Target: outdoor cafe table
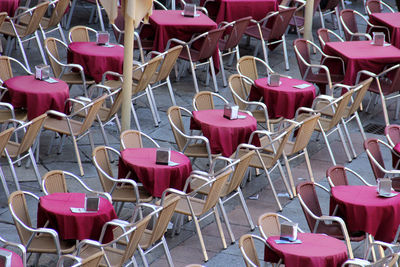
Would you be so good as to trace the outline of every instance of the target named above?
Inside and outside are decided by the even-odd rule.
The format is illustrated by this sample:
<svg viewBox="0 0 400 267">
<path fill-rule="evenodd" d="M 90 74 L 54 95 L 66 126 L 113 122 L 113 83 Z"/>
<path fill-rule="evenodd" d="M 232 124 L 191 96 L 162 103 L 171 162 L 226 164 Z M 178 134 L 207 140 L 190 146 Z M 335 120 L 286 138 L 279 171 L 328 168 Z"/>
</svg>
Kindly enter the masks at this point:
<svg viewBox="0 0 400 267">
<path fill-rule="evenodd" d="M 117 44 L 112 45 L 108 46 L 104 45 L 99 45 L 95 42 L 71 42 L 68 47 L 68 63 L 73 63 L 81 65 L 83 67 L 85 74 L 93 78 L 97 84 L 101 82 L 103 73 L 107 71 L 111 71 L 116 72 L 122 74 L 123 72 L 124 48 Z"/>
<path fill-rule="evenodd" d="M 289 119 L 294 118 L 296 111 L 299 107 L 311 107 L 313 101 L 316 95 L 315 86 L 310 83 L 301 80 L 283 77 L 279 78 L 281 83 L 279 86 L 269 86 L 267 82 L 268 78 L 262 78 L 255 80 L 249 95 L 249 100 L 254 101 L 259 101 L 261 96 L 268 109 L 268 114 L 270 118 L 284 117 Z M 308 84 L 308 87 L 301 89 L 292 86 Z"/>
<path fill-rule="evenodd" d="M 400 12 L 390 13 L 392 12 L 388 13 L 372 13 L 369 17 L 370 22 L 375 25 L 385 26 L 388 27 L 391 35 L 390 39 L 392 44 L 398 48 L 400 48 Z"/>
<path fill-rule="evenodd" d="M 267 241 L 268 246 L 265 247 L 264 254 L 264 261 L 271 262 L 278 262 L 281 258 L 286 267 L 301 267 L 308 266 L 331 267 L 339 266 L 348 259 L 346 246 L 344 242 L 335 238 L 323 234 L 307 233 L 298 233 L 298 238 L 303 243 L 299 244 L 278 244 L 274 241 L 280 238 L 279 236 L 273 236 L 268 238 Z"/>
<path fill-rule="evenodd" d="M 7 252 L 11 252 L 12 253 L 11 260 L 11 267 L 24 267 L 23 261 L 20 255 L 19 255 L 15 252 L 4 248 L 0 248 L 0 250 Z"/>
<path fill-rule="evenodd" d="M 381 197 L 378 195 L 376 186 L 336 186 L 331 189 L 331 195 L 332 193 L 330 204 L 331 212 L 338 204 L 338 211 L 336 215 L 342 217 L 346 223 L 349 232 L 353 232 L 362 231 L 370 234 L 377 240 L 391 243 L 394 238 L 400 222 L 400 195 L 389 198 Z"/>
<path fill-rule="evenodd" d="M 56 79 L 58 83 L 51 83 L 35 79 L 35 77 L 31 75 L 25 76 L 17 76 L 9 79 L 4 82 L 4 86 L 9 90 L 4 97 L 5 101 L 9 102 L 16 108 L 26 108 L 29 121 L 49 110 L 54 110 L 62 112 L 65 112 L 65 100 L 69 98 L 69 89 L 68 84 L 63 81 Z"/>
<path fill-rule="evenodd" d="M 16 10 L 19 6 L 20 0 L 0 0 L 0 12 L 7 12 L 8 14 L 8 16 L 13 17 Z"/>
<path fill-rule="evenodd" d="M 71 239 L 78 240 L 88 239 L 97 240 L 99 239 L 103 225 L 107 222 L 117 218 L 115 211 L 111 202 L 104 198 L 100 197 L 99 210 L 95 212 L 73 213 L 70 209 L 71 207 L 78 208 L 83 208 L 85 204 L 85 193 L 54 193 L 52 194 L 40 197 L 40 200 L 38 206 L 37 223 L 38 227 L 43 227 L 48 220 L 49 223 L 48 228 L 52 228 L 56 230 L 61 238 L 65 240 Z M 102 242 L 108 242 L 113 239 L 112 230 L 106 232 Z"/>
<path fill-rule="evenodd" d="M 183 190 L 186 180 L 189 176 L 192 170 L 190 159 L 182 153 L 171 150 L 170 162 L 171 161 L 179 164 L 175 166 L 156 164 L 156 148 L 127 148 L 121 152 L 121 157 L 119 163 L 119 170 L 118 177 L 123 178 L 131 171 L 134 179 L 136 179 L 142 183 L 147 192 L 151 194 L 152 196 L 160 198 L 164 190 L 168 188 L 174 188 L 179 190 Z"/>
<path fill-rule="evenodd" d="M 238 145 L 242 143 L 247 143 L 252 132 L 257 129 L 257 122 L 255 118 L 245 113 L 239 112 L 239 115 L 243 115 L 247 118 L 232 120 L 223 117 L 224 110 L 215 109 L 217 110 L 208 110 L 194 111 L 192 112 L 193 116 L 191 122 L 190 129 L 201 129 L 205 137 L 207 137 L 210 143 L 211 153 L 216 154 L 221 153 L 223 156 L 228 157 L 232 155 L 236 150 Z"/>
<path fill-rule="evenodd" d="M 265 17 L 269 12 L 277 11 L 279 6 L 278 1 L 274 0 L 217 0 L 217 7 L 219 3 L 219 7 L 217 13 L 216 22 L 219 23 L 225 21 L 231 22 L 239 19 L 245 17 L 250 16 L 254 19 L 258 21 Z M 201 3 L 206 1 L 202 0 Z"/>
<path fill-rule="evenodd" d="M 217 24 L 206 15 L 198 11 L 199 16 L 194 18 L 190 17 L 184 17 L 182 14 L 183 10 L 153 10 L 153 12 L 149 19 L 149 21 L 154 33 L 154 37 L 153 50 L 164 52 L 167 45 L 168 40 L 172 38 L 176 38 L 186 42 L 190 41 L 194 33 L 195 34 L 201 34 L 217 28 Z M 219 69 L 219 62 L 218 51 L 216 50 L 213 56 L 213 60 L 216 71 Z"/>
<path fill-rule="evenodd" d="M 371 44 L 372 41 L 346 41 L 344 42 L 327 42 L 324 48 L 326 54 L 340 57 L 344 60 L 346 69 L 345 77 L 343 82 L 344 84 L 353 85 L 356 81 L 357 73 L 361 70 L 366 70 L 378 74 L 389 64 L 396 64 L 400 63 L 400 49 L 392 45 L 386 46 L 376 46 Z M 337 68 L 341 68 L 341 66 L 332 66 L 328 66 L 331 71 Z"/>
</svg>

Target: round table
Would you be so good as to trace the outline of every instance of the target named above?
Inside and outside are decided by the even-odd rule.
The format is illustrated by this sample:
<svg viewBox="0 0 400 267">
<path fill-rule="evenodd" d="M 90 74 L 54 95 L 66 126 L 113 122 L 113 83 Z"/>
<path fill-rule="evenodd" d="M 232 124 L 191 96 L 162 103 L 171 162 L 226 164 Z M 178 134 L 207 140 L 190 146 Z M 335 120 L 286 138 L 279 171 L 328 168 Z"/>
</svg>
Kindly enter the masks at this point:
<svg viewBox="0 0 400 267">
<path fill-rule="evenodd" d="M 334 267 L 339 266 L 348 259 L 346 246 L 344 242 L 335 238 L 323 234 L 305 233 L 298 233 L 298 238 L 303 243 L 299 244 L 278 244 L 274 241 L 280 238 L 279 236 L 274 236 L 267 239 L 268 246 L 265 247 L 264 260 L 270 262 L 276 262 L 281 258 L 286 267 L 301 267 L 305 266 Z"/>
<path fill-rule="evenodd" d="M 122 74 L 123 70 L 124 48 L 119 45 L 113 45 L 112 47 L 106 46 L 98 45 L 94 42 L 71 42 L 68 47 L 68 63 L 73 63 L 81 65 L 83 67 L 85 74 L 91 76 L 97 83 L 101 82 L 103 73 L 107 71 L 113 71 Z"/>
<path fill-rule="evenodd" d="M 65 113 L 65 102 L 69 97 L 69 89 L 68 84 L 63 81 L 56 79 L 58 83 L 49 83 L 45 81 L 37 80 L 34 76 L 28 75 L 26 76 L 17 76 L 9 79 L 4 82 L 4 85 L 8 90 L 5 96 L 5 101 L 9 102 L 16 108 L 27 108 L 28 119 L 31 120 L 49 110 L 55 110 Z"/>
<path fill-rule="evenodd" d="M 11 261 L 11 265 L 9 266 L 16 267 L 24 267 L 23 261 L 20 255 L 19 255 L 13 251 L 9 250 L 5 248 L 0 248 L 3 252 L 10 252 L 12 254 Z"/>
<path fill-rule="evenodd" d="M 19 7 L 20 0 L 0 0 L 0 12 L 7 12 L 9 17 L 13 17 L 16 9 Z"/>
<path fill-rule="evenodd" d="M 334 186 L 331 191 L 332 195 L 331 200 L 331 208 L 334 208 L 337 204 L 339 205 L 338 216 L 343 217 L 350 232 L 362 231 L 371 234 L 377 240 L 391 243 L 394 238 L 399 225 L 400 225 L 400 195 L 391 198 L 379 197 L 377 191 L 377 186 Z"/>
<path fill-rule="evenodd" d="M 231 120 L 223 117 L 224 110 L 202 110 L 200 111 L 193 111 L 193 114 L 191 126 L 192 129 L 201 129 L 205 137 L 207 137 L 210 143 L 211 153 L 216 154 L 220 153 L 224 156 L 229 157 L 236 151 L 238 145 L 242 143 L 248 143 L 251 133 L 257 129 L 257 122 L 255 118 L 245 113 L 239 112 L 239 114 L 247 117 L 244 119 Z"/>
<path fill-rule="evenodd" d="M 38 227 L 43 227 L 48 220 L 49 222 L 48 227 L 56 230 L 61 238 L 65 240 L 69 239 L 80 240 L 86 239 L 99 240 L 103 225 L 107 222 L 117 218 L 113 205 L 106 199 L 100 197 L 99 208 L 98 212 L 73 213 L 70 209 L 71 207 L 78 208 L 83 208 L 85 201 L 85 193 L 54 193 L 52 194 L 40 197 L 40 201 L 38 207 Z M 111 230 L 106 232 L 102 242 L 109 242 L 114 238 Z"/>
<path fill-rule="evenodd" d="M 165 189 L 170 188 L 174 188 L 179 190 L 183 190 L 186 180 L 189 176 L 192 170 L 190 159 L 182 153 L 175 151 L 171 151 L 170 161 L 180 164 L 175 166 L 171 166 L 159 164 L 156 164 L 156 148 L 129 148 L 121 151 L 121 158 L 119 162 L 119 177 L 125 177 L 128 171 L 132 171 L 133 178 L 138 179 L 152 196 L 160 198 Z"/>
<path fill-rule="evenodd" d="M 305 81 L 291 78 L 281 77 L 280 80 L 280 86 L 268 86 L 268 78 L 262 78 L 255 80 L 250 92 L 249 99 L 253 101 L 258 101 L 262 96 L 263 101 L 266 105 L 268 110 L 268 114 L 270 118 L 284 117 L 289 119 L 294 118 L 296 111 L 299 107 L 311 107 L 313 101 L 316 96 L 315 86 Z M 299 89 L 292 86 L 306 84 L 311 85 L 303 89 Z"/>
</svg>

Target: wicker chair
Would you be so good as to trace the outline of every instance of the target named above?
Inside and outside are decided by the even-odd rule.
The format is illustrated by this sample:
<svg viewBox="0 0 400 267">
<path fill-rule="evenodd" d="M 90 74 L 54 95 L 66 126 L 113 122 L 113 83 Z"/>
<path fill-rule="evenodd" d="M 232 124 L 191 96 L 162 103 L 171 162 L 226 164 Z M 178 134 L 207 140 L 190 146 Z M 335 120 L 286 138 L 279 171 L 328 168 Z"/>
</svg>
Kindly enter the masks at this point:
<svg viewBox="0 0 400 267">
<path fill-rule="evenodd" d="M 388 10 L 390 13 L 394 13 L 395 12 L 392 8 L 392 7 L 388 5 L 388 4 L 381 0 L 367 0 L 365 3 L 365 8 L 368 15 L 370 15 L 373 13 L 381 13 L 383 10 L 384 9 Z"/>
<path fill-rule="evenodd" d="M 258 236 L 256 235 L 246 234 L 241 236 L 239 240 L 239 248 L 240 250 L 245 263 L 245 266 L 247 267 L 262 266 L 259 259 L 255 245 L 254 241 L 256 240 L 261 242 L 263 245 L 267 246 L 266 240 L 265 239 Z"/>
<path fill-rule="evenodd" d="M 327 42 L 331 42 L 335 40 L 342 42 L 344 41 L 340 36 L 333 31 L 329 29 L 323 28 L 321 28 L 317 30 L 317 33 L 320 44 L 321 49 L 323 50 Z"/>
<path fill-rule="evenodd" d="M 106 254 L 102 251 L 98 251 L 100 252 L 95 253 L 87 258 L 85 259 L 80 258 L 69 254 L 61 256 L 58 261 L 57 263 L 57 267 L 71 266 L 72 267 L 88 267 L 99 266 L 101 260 L 104 256 Z M 72 260 L 73 261 L 73 265 L 64 265 L 64 262 L 68 260 Z"/>
<path fill-rule="evenodd" d="M 355 171 L 343 166 L 339 165 L 334 165 L 327 169 L 326 174 L 329 184 L 331 187 L 343 185 L 349 185 L 348 176 L 347 174 L 351 174 L 351 177 L 355 177 L 365 185 L 369 186 L 373 186 L 370 184 L 363 178 L 357 173 Z"/>
<path fill-rule="evenodd" d="M 147 139 L 153 146 L 158 148 L 160 147 L 155 140 L 154 141 L 151 137 L 144 133 L 136 130 L 124 130 L 126 131 L 122 132 L 120 136 L 121 146 L 122 149 L 131 148 L 144 148 L 143 139 Z"/>
<path fill-rule="evenodd" d="M 97 32 L 97 31 L 89 27 L 85 26 L 73 26 L 69 31 L 68 38 L 70 43 L 73 42 L 89 42 L 96 36 Z"/>
<path fill-rule="evenodd" d="M 194 111 L 203 110 L 215 109 L 214 99 L 220 100 L 217 102 L 222 102 L 222 104 L 227 104 L 229 103 L 222 95 L 208 91 L 204 91 L 196 94 L 193 98 L 192 104 Z"/>
<path fill-rule="evenodd" d="M 8 144 L 9 141 L 11 136 L 15 129 L 14 127 L 10 128 L 1 132 L 0 135 L 0 153 L 3 154 L 7 144 Z M 9 197 L 10 193 L 9 189 L 8 188 L 6 180 L 1 166 L 0 167 L 0 176 L 1 182 L 7 197 Z"/>
</svg>

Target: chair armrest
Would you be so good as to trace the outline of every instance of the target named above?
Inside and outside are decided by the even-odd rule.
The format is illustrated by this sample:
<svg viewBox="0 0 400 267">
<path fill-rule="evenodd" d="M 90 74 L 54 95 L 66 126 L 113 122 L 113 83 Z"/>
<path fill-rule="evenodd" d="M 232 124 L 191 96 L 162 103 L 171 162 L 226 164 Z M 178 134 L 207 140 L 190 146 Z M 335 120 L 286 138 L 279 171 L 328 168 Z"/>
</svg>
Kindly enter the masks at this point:
<svg viewBox="0 0 400 267">
<path fill-rule="evenodd" d="M 69 117 L 65 114 L 61 112 L 53 110 L 50 110 L 46 112 L 46 114 L 60 117 L 65 118 Z"/>
<path fill-rule="evenodd" d="M 188 44 L 185 42 L 176 38 L 172 38 L 168 40 L 165 51 L 167 51 L 170 47 L 172 43 L 177 43 L 183 46 L 187 46 Z"/>
</svg>

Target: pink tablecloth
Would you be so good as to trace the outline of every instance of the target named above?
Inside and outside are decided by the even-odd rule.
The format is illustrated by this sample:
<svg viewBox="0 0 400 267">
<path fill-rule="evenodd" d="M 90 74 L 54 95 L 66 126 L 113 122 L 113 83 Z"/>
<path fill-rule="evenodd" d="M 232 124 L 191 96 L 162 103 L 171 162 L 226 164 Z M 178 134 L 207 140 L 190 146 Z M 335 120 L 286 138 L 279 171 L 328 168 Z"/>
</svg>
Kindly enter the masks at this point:
<svg viewBox="0 0 400 267">
<path fill-rule="evenodd" d="M 219 0 L 219 8 L 216 19 L 216 22 L 219 23 L 223 21 L 227 21 L 229 22 L 237 20 L 244 17 L 250 16 L 257 21 L 263 18 L 270 12 L 278 10 L 278 2 L 275 0 Z"/>
<path fill-rule="evenodd" d="M 8 16 L 13 17 L 16 9 L 18 8 L 20 1 L 21 0 L 0 0 L 0 12 L 7 12 L 8 14 Z"/>
<path fill-rule="evenodd" d="M 93 42 L 74 42 L 69 44 L 68 49 L 68 63 L 73 63 L 81 65 L 83 67 L 85 74 L 91 76 L 97 83 L 101 82 L 102 76 L 104 72 L 109 71 L 113 71 L 122 74 L 123 70 L 124 48 L 119 45 L 115 45 L 112 47 L 100 46 Z"/>
<path fill-rule="evenodd" d="M 255 118 L 244 113 L 239 112 L 240 115 L 246 115 L 245 119 L 230 120 L 223 117 L 223 110 L 202 110 L 200 111 L 193 111 L 193 120 L 191 123 L 191 128 L 194 129 L 199 126 L 205 137 L 207 137 L 210 142 L 211 153 L 215 154 L 222 153 L 223 156 L 229 157 L 235 152 L 238 145 L 242 143 L 247 143 L 252 132 L 257 129 L 257 122 Z"/>
<path fill-rule="evenodd" d="M 9 102 L 16 108 L 26 108 L 28 113 L 28 119 L 31 120 L 51 109 L 56 111 L 65 112 L 65 101 L 69 96 L 69 85 L 59 79 L 57 83 L 50 83 L 43 81 L 37 80 L 32 76 L 16 76 L 5 81 L 4 86 L 9 89 L 5 97 L 5 101 Z"/>
<path fill-rule="evenodd" d="M 149 20 L 154 32 L 154 39 L 153 50 L 164 52 L 169 39 L 176 38 L 186 42 L 191 40 L 193 34 L 200 34 L 217 28 L 217 24 L 204 14 L 199 12 L 200 16 L 195 18 L 185 17 L 181 14 L 183 10 L 154 10 Z M 218 52 L 217 49 L 213 56 L 214 66 L 217 72 L 219 68 L 219 61 Z"/>
<path fill-rule="evenodd" d="M 190 159 L 183 154 L 176 151 L 171 151 L 171 161 L 180 164 L 176 166 L 171 166 L 156 164 L 156 148 L 129 148 L 121 151 L 121 158 L 119 166 L 119 177 L 125 177 L 128 171 L 132 171 L 134 178 L 137 178 L 151 195 L 155 197 L 161 197 L 164 190 L 168 188 L 174 188 L 179 190 L 183 190 L 186 180 L 189 176 L 192 170 Z"/>
<path fill-rule="evenodd" d="M 391 35 L 390 39 L 392 44 L 398 48 L 400 48 L 400 12 L 395 12 L 397 13 L 373 13 L 369 16 L 370 20 L 370 22 L 376 25 L 379 25 L 388 27 L 390 31 Z"/>
<path fill-rule="evenodd" d="M 332 188 L 331 209 L 337 204 L 339 204 L 339 215 L 343 217 L 350 232 L 362 231 L 371 234 L 377 240 L 388 242 L 392 242 L 394 238 L 400 222 L 400 195 L 390 198 L 379 197 L 375 186 L 371 187 L 365 186 L 336 186 Z"/>
<path fill-rule="evenodd" d="M 13 251 L 3 248 L 0 248 L 0 250 L 7 251 L 12 253 L 11 261 L 11 265 L 9 266 L 14 267 L 24 267 L 23 261 L 20 255 L 19 255 Z"/>
<path fill-rule="evenodd" d="M 380 73 L 387 64 L 396 64 L 400 63 L 400 49 L 392 45 L 388 46 L 375 46 L 371 44 L 371 41 L 347 41 L 345 42 L 327 42 L 324 48 L 324 52 L 330 55 L 339 56 L 345 61 L 346 69 L 345 77 L 343 83 L 351 85 L 355 83 L 358 71 L 363 70 L 367 70 L 376 73 Z M 329 66 L 331 71 L 341 66 Z"/>
<path fill-rule="evenodd" d="M 85 193 L 54 193 L 40 198 L 38 209 L 38 227 L 42 227 L 49 220 L 49 228 L 54 228 L 62 239 L 71 239 L 80 240 L 87 239 L 98 240 L 100 236 L 103 225 L 107 222 L 117 218 L 117 217 L 112 204 L 106 199 L 100 197 L 99 209 L 97 212 L 79 213 L 72 213 L 70 209 L 71 207 L 82 208 L 84 207 L 85 199 Z M 113 238 L 112 231 L 107 231 L 107 232 L 102 242 L 110 242 Z"/>
<path fill-rule="evenodd" d="M 270 118 L 275 118 L 282 117 L 292 119 L 295 115 L 296 110 L 300 107 L 311 107 L 313 101 L 316 95 L 315 86 L 302 80 L 286 78 L 283 77 L 280 79 L 281 85 L 277 87 L 272 87 L 267 84 L 267 78 L 257 79 L 251 89 L 249 99 L 253 101 L 257 101 L 263 96 L 263 101 L 266 105 L 268 110 L 268 114 Z M 303 89 L 293 88 L 294 85 L 309 84 L 309 87 Z"/>
<path fill-rule="evenodd" d="M 342 263 L 348 259 L 346 246 L 344 242 L 329 236 L 323 234 L 305 233 L 299 233 L 297 238 L 303 242 L 300 244 L 276 244 L 275 240 L 280 238 L 277 236 L 271 237 L 266 240 L 271 249 L 265 246 L 264 260 L 270 262 L 277 262 L 281 257 L 286 267 L 302 267 L 307 266 L 330 267 L 334 267 L 341 266 Z"/>
</svg>

